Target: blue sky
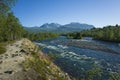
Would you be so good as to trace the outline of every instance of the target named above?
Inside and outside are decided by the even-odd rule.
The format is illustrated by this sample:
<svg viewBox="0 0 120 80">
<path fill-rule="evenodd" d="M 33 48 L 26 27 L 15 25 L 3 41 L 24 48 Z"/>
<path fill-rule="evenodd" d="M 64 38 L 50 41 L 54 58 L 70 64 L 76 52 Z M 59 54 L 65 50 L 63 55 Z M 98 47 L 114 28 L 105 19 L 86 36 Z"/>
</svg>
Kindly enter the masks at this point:
<svg viewBox="0 0 120 80">
<path fill-rule="evenodd" d="M 14 6 L 13 11 L 16 17 L 18 17 L 22 25 L 29 27 L 35 26 L 39 26 L 45 23 L 51 23 L 53 22 L 61 24 L 66 24 L 72 22 L 77 22 L 91 24 L 97 27 L 102 27 L 107 25 L 111 25 L 120 24 L 120 0 L 18 0 L 15 7 Z"/>
</svg>

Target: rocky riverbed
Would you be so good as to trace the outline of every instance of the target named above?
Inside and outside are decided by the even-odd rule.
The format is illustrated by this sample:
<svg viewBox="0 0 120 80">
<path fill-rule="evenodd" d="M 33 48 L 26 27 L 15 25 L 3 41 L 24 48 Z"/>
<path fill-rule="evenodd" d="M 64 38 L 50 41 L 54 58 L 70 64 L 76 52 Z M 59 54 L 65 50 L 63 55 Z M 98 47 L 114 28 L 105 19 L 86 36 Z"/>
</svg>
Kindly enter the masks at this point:
<svg viewBox="0 0 120 80">
<path fill-rule="evenodd" d="M 111 53 L 120 54 L 120 52 L 115 51 L 108 47 L 104 45 L 99 44 L 92 42 L 80 40 L 69 40 L 65 42 L 59 42 L 63 44 L 63 45 L 72 46 L 88 49 L 95 50 Z"/>
</svg>

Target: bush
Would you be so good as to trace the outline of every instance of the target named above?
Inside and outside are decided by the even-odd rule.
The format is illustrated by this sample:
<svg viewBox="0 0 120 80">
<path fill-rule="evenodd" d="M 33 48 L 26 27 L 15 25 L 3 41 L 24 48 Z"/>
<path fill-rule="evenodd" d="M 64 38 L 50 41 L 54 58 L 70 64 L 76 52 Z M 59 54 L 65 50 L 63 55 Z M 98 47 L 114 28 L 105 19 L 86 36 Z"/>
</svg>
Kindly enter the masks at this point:
<svg viewBox="0 0 120 80">
<path fill-rule="evenodd" d="M 6 49 L 4 47 L 0 46 L 0 54 L 2 54 L 6 52 Z"/>
<path fill-rule="evenodd" d="M 116 73 L 112 73 L 109 79 L 110 80 L 119 80 L 120 78 L 120 74 L 115 72 Z"/>
</svg>

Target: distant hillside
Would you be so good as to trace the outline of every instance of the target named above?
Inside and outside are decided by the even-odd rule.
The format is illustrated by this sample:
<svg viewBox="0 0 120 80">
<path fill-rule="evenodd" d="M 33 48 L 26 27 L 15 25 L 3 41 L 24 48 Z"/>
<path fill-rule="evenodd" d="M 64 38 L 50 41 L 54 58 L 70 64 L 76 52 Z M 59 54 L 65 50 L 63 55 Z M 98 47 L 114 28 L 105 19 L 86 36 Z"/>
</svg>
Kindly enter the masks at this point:
<svg viewBox="0 0 120 80">
<path fill-rule="evenodd" d="M 85 30 L 90 29 L 95 27 L 93 25 L 85 24 L 78 23 L 72 22 L 72 23 L 64 25 L 62 25 L 55 23 L 49 23 L 51 24 L 47 23 L 42 25 L 43 26 L 37 27 L 25 27 L 26 30 L 30 32 L 53 32 L 64 33 L 73 32 Z"/>
</svg>

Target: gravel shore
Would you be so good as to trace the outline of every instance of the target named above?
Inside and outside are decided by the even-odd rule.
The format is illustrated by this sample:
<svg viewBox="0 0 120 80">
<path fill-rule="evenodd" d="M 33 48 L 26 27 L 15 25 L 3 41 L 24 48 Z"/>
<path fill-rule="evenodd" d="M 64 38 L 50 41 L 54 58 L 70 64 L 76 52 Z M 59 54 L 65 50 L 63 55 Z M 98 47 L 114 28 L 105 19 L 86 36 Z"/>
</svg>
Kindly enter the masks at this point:
<svg viewBox="0 0 120 80">
<path fill-rule="evenodd" d="M 101 51 L 111 53 L 120 54 L 119 52 L 115 51 L 108 47 L 107 46 L 95 43 L 92 42 L 79 40 L 80 41 L 76 40 L 69 40 L 66 42 L 60 42 L 63 44 L 69 46 L 75 46 L 76 47 L 88 49 Z"/>
</svg>

